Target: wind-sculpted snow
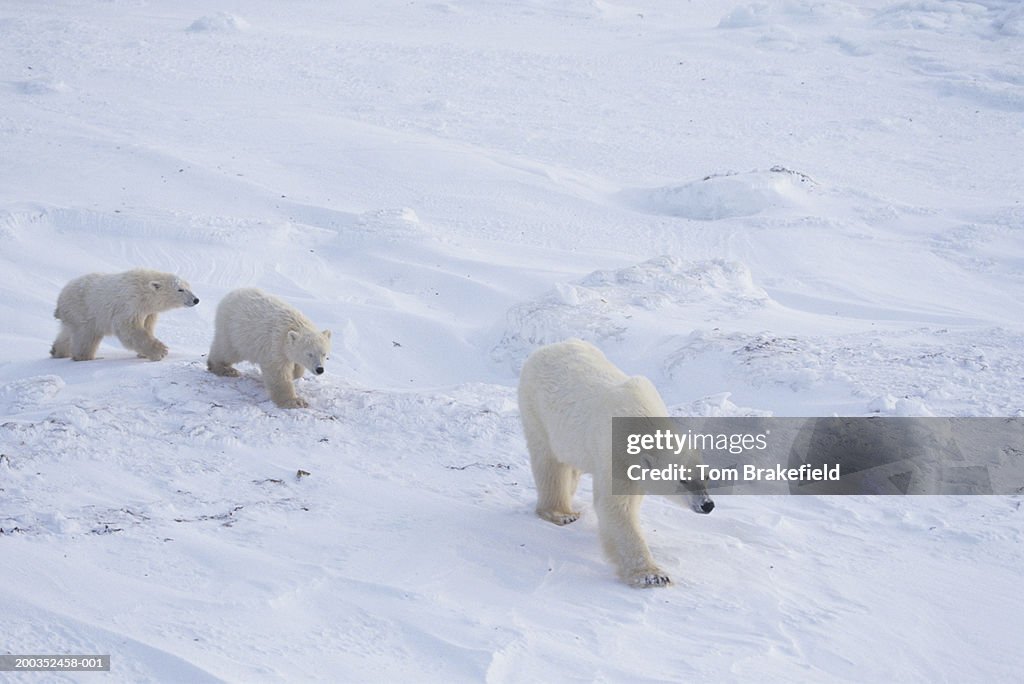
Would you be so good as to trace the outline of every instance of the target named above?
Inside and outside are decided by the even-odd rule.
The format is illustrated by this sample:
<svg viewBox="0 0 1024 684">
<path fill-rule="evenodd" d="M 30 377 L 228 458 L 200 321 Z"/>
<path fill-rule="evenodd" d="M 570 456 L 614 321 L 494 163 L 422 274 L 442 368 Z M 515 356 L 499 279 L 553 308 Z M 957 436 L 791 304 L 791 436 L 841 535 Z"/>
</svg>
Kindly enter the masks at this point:
<svg viewBox="0 0 1024 684">
<path fill-rule="evenodd" d="M 677 611 L 696 610 L 703 619 L 687 628 L 685 673 L 715 667 L 724 653 L 744 668 L 769 667 L 783 673 L 805 643 L 844 633 L 851 644 L 883 613 L 895 619 L 911 606 L 932 605 L 927 598 L 967 578 L 999 589 L 1015 581 L 1019 507 L 1003 499 L 958 502 L 830 499 L 787 501 L 782 511 L 753 499 L 729 499 L 728 515 L 696 528 L 673 507 L 651 502 L 652 542 L 670 567 L 681 568 L 679 592 L 656 604 L 638 603 L 629 589 L 619 588 L 591 544 L 596 521 L 586 509 L 577 534 L 543 525 L 531 512 L 534 495 L 511 388 L 491 385 L 459 386 L 440 392 L 383 391 L 335 382 L 304 382 L 313 408 L 300 414 L 274 409 L 253 378 L 240 380 L 245 397 L 206 378 L 199 363 L 178 361 L 144 366 L 142 373 L 124 373 L 124 367 L 74 373 L 59 393 L 42 392 L 22 411 L 10 409 L 2 430 L 0 540 L 18 564 L 6 567 L 4 589 L 10 649 L 25 652 L 40 640 L 60 650 L 115 653 L 116 679 L 275 679 L 287 676 L 421 676 L 433 681 L 510 676 L 511 670 L 666 677 L 679 663 L 655 657 L 630 663 L 620 640 L 650 638 L 651 626 L 678 621 Z M 981 594 L 960 619 L 991 620 L 1004 599 Z M 836 672 L 839 648 L 828 648 L 808 661 L 815 670 Z M 850 561 L 871 569 L 871 583 L 843 581 L 840 568 Z M 720 397 L 707 405 L 707 415 L 755 415 Z M 576 637 L 606 646 L 607 664 L 588 657 Z M 3 396 L 28 396 L 31 384 L 50 386 L 45 377 L 3 388 Z M 874 553 L 880 529 L 899 554 L 893 561 Z M 899 582 L 907 562 L 922 571 L 912 587 Z M 678 638 L 655 631 L 655 642 L 679 652 Z M 937 667 L 930 658 L 914 657 L 911 664 L 925 673 Z M 72 572 L 77 586 L 59 591 L 50 587 Z M 1011 632 L 995 631 L 989 638 L 1003 648 Z M 843 561 L 825 549 L 842 538 Z M 97 384 L 104 396 L 119 395 L 120 402 L 98 401 Z M 54 545 L 62 552 L 60 562 L 49 559 Z M 304 638 L 281 641 L 282 630 Z M 985 556 L 984 569 L 968 559 Z"/>
<path fill-rule="evenodd" d="M 356 388 L 321 378 L 298 381 L 312 408 L 299 413 L 279 410 L 268 400 L 256 374 L 241 377 L 228 386 L 197 362 L 171 361 L 162 372 L 124 373 L 124 364 L 108 364 L 107 369 L 77 375 L 70 389 L 58 376 L 35 376 L 0 385 L 0 393 L 8 418 L 0 427 L 4 442 L 13 447 L 5 451 L 5 464 L 14 479 L 7 495 L 35 502 L 28 512 L 4 507 L 0 527 L 21 534 L 61 534 L 61 526 L 73 524 L 74 532 L 104 534 L 131 528 L 144 535 L 168 534 L 179 523 L 233 526 L 262 507 L 299 512 L 313 504 L 302 497 L 303 478 L 326 479 L 324 468 L 355 467 L 369 477 L 405 481 L 408 469 L 419 471 L 419 486 L 426 491 L 448 492 L 453 474 L 479 468 L 521 490 L 528 475 L 518 454 L 519 426 L 510 392 L 487 386 L 458 388 L 434 396 Z M 64 487 L 89 481 L 90 500 L 73 511 L 56 499 Z M 90 386 L 99 383 L 120 402 L 104 402 L 88 398 Z M 232 485 L 240 467 L 253 470 L 244 487 Z M 357 458 L 366 449 L 391 455 L 387 460 Z M 291 464 L 265 462 L 267 454 L 281 452 Z M 84 460 L 93 463 L 86 476 L 74 465 Z M 423 467 L 435 474 L 424 478 Z"/>
<path fill-rule="evenodd" d="M 794 393 L 811 392 L 827 395 L 839 391 L 858 397 L 854 408 L 859 414 L 878 413 L 893 415 L 1023 415 L 1015 387 L 1024 368 L 1024 355 L 1019 351 L 1024 340 L 1020 333 L 998 328 L 988 330 L 983 341 L 972 334 L 940 327 L 829 336 L 775 334 L 766 330 L 755 334 L 700 328 L 668 345 L 676 349 L 666 355 L 663 367 L 667 376 L 682 384 L 694 377 L 728 375 L 732 389 L 749 385 L 752 394 L 774 387 Z"/>
<path fill-rule="evenodd" d="M 532 349 L 575 336 L 599 344 L 625 341 L 631 330 L 644 329 L 646 325 L 669 332 L 681 325 L 689 326 L 710 316 L 736 316 L 768 304 L 769 298 L 752 280 L 744 264 L 722 260 L 694 263 L 666 255 L 626 268 L 609 271 L 597 271 L 573 283 L 557 283 L 554 289 L 537 300 L 515 305 L 506 314 L 506 327 L 501 339 L 491 353 L 496 359 L 510 362 L 517 370 Z"/>
<path fill-rule="evenodd" d="M 779 167 L 766 172 L 755 172 L 740 174 L 719 174 L 708 176 L 698 181 L 647 190 L 634 189 L 622 192 L 623 201 L 637 210 L 655 214 L 706 221 L 751 216 L 769 209 L 795 209 L 806 203 L 806 194 L 814 188 L 814 182 L 806 175 Z"/>
<path fill-rule="evenodd" d="M 697 519 L 655 499 L 642 509 L 650 547 L 677 586 L 657 596 L 620 586 L 597 547 L 589 478 L 580 483 L 580 519 L 565 530 L 540 520 L 516 402 L 519 365 L 533 348 L 574 336 L 594 341 L 625 372 L 649 376 L 674 416 L 1020 416 L 1024 410 L 1024 219 L 1019 140 L 1024 86 L 1024 7 L 1014 0 L 715 0 L 688 2 L 593 0 L 490 0 L 206 3 L 0 2 L 0 605 L 4 653 L 111 654 L 110 681 L 963 681 L 1020 679 L 1024 500 L 1010 497 L 717 497 L 715 514 Z M 49 359 L 57 294 L 75 276 L 141 267 L 180 274 L 202 303 L 158 324 L 170 355 L 152 364 L 108 338 L 89 362 Z M 281 411 L 268 400 L 257 366 L 239 363 L 240 378 L 216 378 L 206 368 L 217 301 L 236 287 L 258 287 L 289 301 L 335 335 L 326 374 L 296 381 L 309 409 Z M 4 673 L 14 681 L 79 681 L 84 675 Z"/>
</svg>

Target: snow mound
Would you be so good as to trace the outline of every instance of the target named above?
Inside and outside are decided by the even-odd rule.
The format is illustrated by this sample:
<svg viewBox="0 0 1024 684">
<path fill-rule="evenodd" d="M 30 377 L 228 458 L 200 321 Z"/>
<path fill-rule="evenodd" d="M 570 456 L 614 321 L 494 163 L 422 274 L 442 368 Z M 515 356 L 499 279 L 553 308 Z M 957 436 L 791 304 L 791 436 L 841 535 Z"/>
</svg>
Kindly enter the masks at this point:
<svg viewBox="0 0 1024 684">
<path fill-rule="evenodd" d="M 41 406 L 46 404 L 60 393 L 65 385 L 64 381 L 61 377 L 54 375 L 44 375 L 15 380 L 4 385 L 0 386 L 0 405 L 6 405 L 10 411 L 21 411 Z"/>
<path fill-rule="evenodd" d="M 817 185 L 807 175 L 781 167 L 774 167 L 768 171 L 759 171 L 710 175 L 698 181 L 650 189 L 628 189 L 619 194 L 628 206 L 646 213 L 706 221 L 752 216 L 772 208 L 800 207 L 808 202 L 808 193 Z"/>
<path fill-rule="evenodd" d="M 390 241 L 395 241 L 424 238 L 431 235 L 430 231 L 422 224 L 420 219 L 413 209 L 406 207 L 399 208 L 383 208 L 361 214 L 356 221 L 354 228 L 356 232 L 381 238 Z"/>
<path fill-rule="evenodd" d="M 901 416 L 954 415 L 1018 415 L 1013 387 L 1024 369 L 1021 334 L 997 328 L 989 329 L 987 342 L 981 345 L 973 333 L 940 328 L 878 331 L 828 337 L 804 334 L 763 331 L 754 333 L 701 328 L 662 345 L 673 350 L 665 353 L 662 371 L 669 379 L 702 391 L 711 391 L 698 383 L 709 376 L 719 387 L 723 382 L 736 393 L 743 389 L 760 396 L 773 389 L 784 390 L 772 403 L 777 406 L 785 405 L 785 394 L 815 392 L 824 395 L 830 392 L 858 398 L 848 409 L 856 414 L 881 414 Z M 884 355 L 877 350 L 888 349 Z"/>
<path fill-rule="evenodd" d="M 890 29 L 930 31 L 942 34 L 953 33 L 974 33 L 978 35 L 991 35 L 1019 36 L 1024 13 L 1019 3 L 994 0 L 987 2 L 975 2 L 922 0 L 917 2 L 898 3 L 880 10 L 875 17 L 876 25 Z"/>
<path fill-rule="evenodd" d="M 747 407 L 741 407 L 731 400 L 732 392 L 722 392 L 716 394 L 708 395 L 689 404 L 680 414 L 686 416 L 709 417 L 772 417 L 772 411 Z"/>
<path fill-rule="evenodd" d="M 610 340 L 623 340 L 633 328 L 672 326 L 671 320 L 692 315 L 696 310 L 736 313 L 765 305 L 770 299 L 754 282 L 745 264 L 720 259 L 694 262 L 668 256 L 662 256 L 622 269 L 596 271 L 573 283 L 558 283 L 553 290 L 535 300 L 513 306 L 507 313 L 505 330 L 500 342 L 492 349 L 492 358 L 508 362 L 517 370 L 533 348 L 575 337 L 599 344 Z"/>
<path fill-rule="evenodd" d="M 788 0 L 783 2 L 756 2 L 737 6 L 720 20 L 718 26 L 725 29 L 746 28 L 776 24 L 780 22 L 818 24 L 852 20 L 860 17 L 858 10 L 848 3 L 816 0 Z"/>
<path fill-rule="evenodd" d="M 224 12 L 219 12 L 213 15 L 201 17 L 192 22 L 186 30 L 190 32 L 205 33 L 237 33 L 246 31 L 251 28 L 250 24 L 245 20 L 237 16 Z"/>
<path fill-rule="evenodd" d="M 822 353 L 817 340 L 767 331 L 755 333 L 700 328 L 679 340 L 675 350 L 666 355 L 662 370 L 669 379 L 687 384 L 694 384 L 696 378 L 715 368 L 717 377 L 724 377 L 730 386 L 743 385 L 757 389 L 776 387 L 786 388 L 794 392 L 801 392 L 835 379 L 837 371 L 830 366 L 828 358 L 822 358 Z"/>
</svg>

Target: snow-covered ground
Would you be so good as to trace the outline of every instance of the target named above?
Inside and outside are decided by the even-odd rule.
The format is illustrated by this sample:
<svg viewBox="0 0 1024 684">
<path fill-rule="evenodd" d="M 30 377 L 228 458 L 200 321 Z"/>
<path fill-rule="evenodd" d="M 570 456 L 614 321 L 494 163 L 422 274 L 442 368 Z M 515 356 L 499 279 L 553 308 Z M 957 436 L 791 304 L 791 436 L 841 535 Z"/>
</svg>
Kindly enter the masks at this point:
<svg viewBox="0 0 1024 684">
<path fill-rule="evenodd" d="M 535 495 L 514 397 L 518 369 L 532 348 L 575 335 L 595 342 L 627 372 L 648 374 L 676 415 L 1024 415 L 1024 5 L 1014 0 L 693 0 L 352 0 L 347 2 L 72 0 L 37 3 L 0 0 L 0 642 L 0 653 L 111 653 L 111 681 L 1018 681 L 1024 669 L 1024 512 L 1021 497 L 719 497 L 713 516 L 696 516 L 652 497 L 642 511 L 652 550 L 676 586 L 641 592 L 620 583 L 600 551 L 592 509 L 563 529 L 534 516 Z M 238 286 L 259 286 L 292 302 L 335 337 L 327 374 L 296 383 L 312 408 L 285 412 L 271 404 L 252 365 L 237 379 L 216 378 L 204 368 L 217 300 Z M 161 363 L 144 362 L 108 338 L 94 363 L 48 359 L 57 292 L 72 276 L 138 266 L 176 272 L 191 283 L 202 304 L 163 315 L 156 331 L 172 350 Z M 46 681 L 91 681 L 99 676 L 67 674 Z"/>
</svg>

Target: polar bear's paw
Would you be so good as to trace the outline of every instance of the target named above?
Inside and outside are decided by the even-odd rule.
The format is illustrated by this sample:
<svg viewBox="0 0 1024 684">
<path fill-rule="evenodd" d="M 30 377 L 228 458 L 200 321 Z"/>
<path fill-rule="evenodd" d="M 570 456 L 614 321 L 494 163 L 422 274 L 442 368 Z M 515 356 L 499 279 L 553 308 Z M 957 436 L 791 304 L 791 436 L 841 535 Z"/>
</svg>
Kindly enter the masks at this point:
<svg viewBox="0 0 1024 684">
<path fill-rule="evenodd" d="M 139 358 L 147 358 L 152 361 L 159 361 L 165 358 L 168 352 L 168 347 L 160 341 L 155 341 L 145 353 L 139 353 Z"/>
<path fill-rule="evenodd" d="M 657 568 L 640 571 L 630 576 L 629 583 L 632 587 L 641 588 L 666 587 L 672 584 L 671 580 L 664 572 Z"/>
<path fill-rule="evenodd" d="M 302 408 L 308 408 L 309 404 L 305 399 L 298 397 L 287 399 L 285 399 L 275 403 L 281 408 L 287 409 Z"/>
<path fill-rule="evenodd" d="M 573 511 L 565 512 L 557 511 L 538 511 L 539 516 L 548 521 L 560 526 L 569 524 L 578 520 L 581 514 L 579 511 Z"/>
</svg>

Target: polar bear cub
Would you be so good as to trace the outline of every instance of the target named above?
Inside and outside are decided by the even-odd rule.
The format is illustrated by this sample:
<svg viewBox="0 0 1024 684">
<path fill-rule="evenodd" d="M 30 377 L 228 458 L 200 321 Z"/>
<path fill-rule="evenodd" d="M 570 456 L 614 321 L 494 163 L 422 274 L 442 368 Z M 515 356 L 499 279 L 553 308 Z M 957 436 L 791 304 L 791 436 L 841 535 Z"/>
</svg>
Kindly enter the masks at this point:
<svg viewBox="0 0 1024 684">
<path fill-rule="evenodd" d="M 61 321 L 61 328 L 50 350 L 54 358 L 71 358 L 76 361 L 93 360 L 103 336 L 116 335 L 125 347 L 136 352 L 141 357 L 156 361 L 164 359 L 169 349 L 153 335 L 159 313 L 179 307 L 192 307 L 199 303 L 187 282 L 172 274 L 146 269 L 135 269 L 120 273 L 112 274 L 94 273 L 81 276 L 68 282 L 59 294 L 54 316 Z"/>
<path fill-rule="evenodd" d="M 559 525 L 571 523 L 580 516 L 571 504 L 581 473 L 592 473 L 594 502 L 603 547 L 624 580 L 637 588 L 670 585 L 670 579 L 654 562 L 639 526 L 639 510 L 643 496 L 638 488 L 634 494 L 612 494 L 613 476 L 626 481 L 622 473 L 613 473 L 612 417 L 667 417 L 667 408 L 652 383 L 643 376 L 628 377 L 591 344 L 575 339 L 539 348 L 526 360 L 521 373 L 518 396 L 520 411 L 538 495 L 537 512 L 540 517 Z M 670 497 L 700 513 L 710 513 L 715 506 L 701 482 L 679 483 L 679 496 Z M 695 465 L 700 458 L 692 453 L 688 457 Z"/>
<path fill-rule="evenodd" d="M 330 352 L 331 330 L 319 331 L 302 313 L 282 300 L 255 288 L 241 288 L 228 293 L 218 305 L 215 322 L 215 333 L 208 358 L 208 369 L 216 375 L 234 377 L 239 372 L 231 366 L 240 361 L 248 361 L 259 364 L 266 388 L 275 404 L 283 408 L 300 408 L 308 406 L 305 400 L 296 396 L 293 381 L 301 377 L 306 369 L 317 375 L 324 373 L 324 364 Z"/>
</svg>

